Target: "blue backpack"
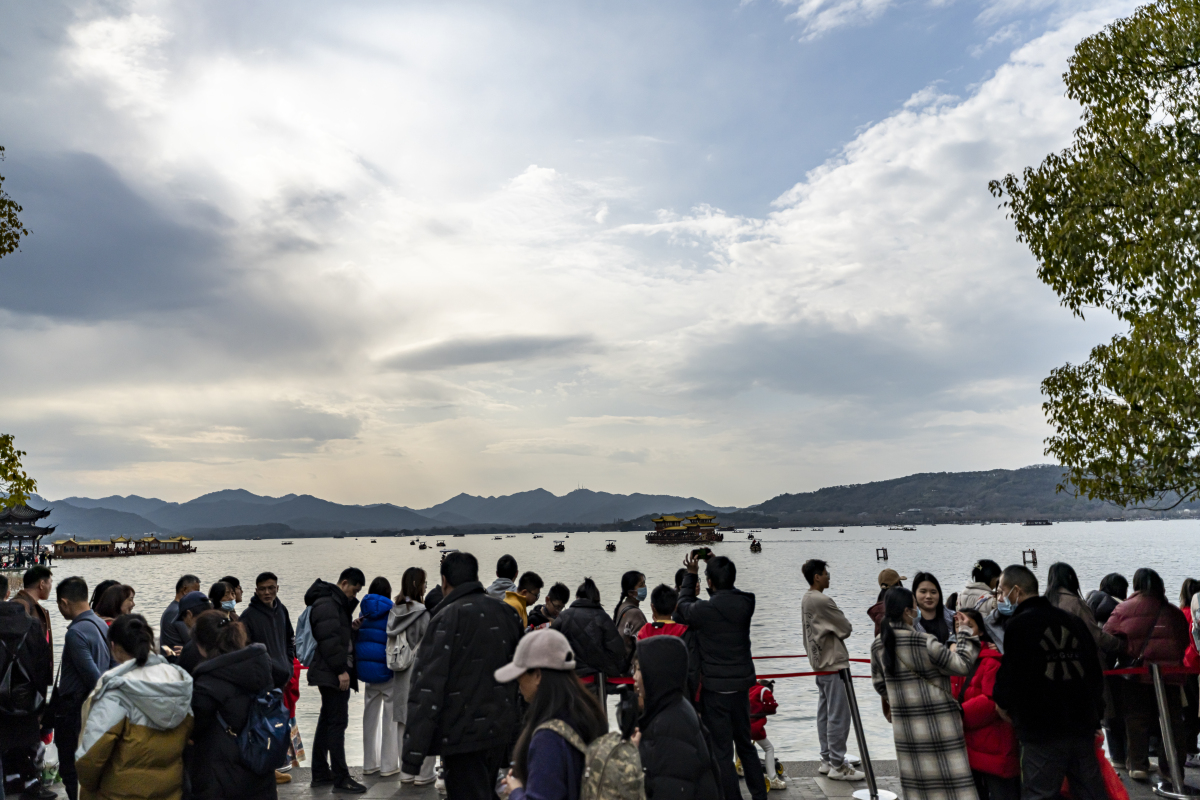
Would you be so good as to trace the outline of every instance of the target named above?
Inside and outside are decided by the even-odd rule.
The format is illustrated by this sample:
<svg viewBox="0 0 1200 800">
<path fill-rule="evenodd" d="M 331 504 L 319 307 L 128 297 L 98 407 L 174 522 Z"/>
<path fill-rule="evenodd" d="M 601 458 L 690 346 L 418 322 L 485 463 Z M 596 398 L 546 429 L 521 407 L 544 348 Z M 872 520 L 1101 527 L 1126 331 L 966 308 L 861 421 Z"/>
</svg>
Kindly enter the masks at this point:
<svg viewBox="0 0 1200 800">
<path fill-rule="evenodd" d="M 295 655 L 303 666 L 310 667 L 317 651 L 317 643 L 312 632 L 310 617 L 312 606 L 310 605 L 305 607 L 298 620 L 294 636 Z"/>
<path fill-rule="evenodd" d="M 255 774 L 267 774 L 287 764 L 290 739 L 290 714 L 283 702 L 282 689 L 264 690 L 255 697 L 249 711 L 246 723 L 236 736 L 241 762 Z M 229 733 L 233 732 L 218 713 L 219 721 Z"/>
</svg>

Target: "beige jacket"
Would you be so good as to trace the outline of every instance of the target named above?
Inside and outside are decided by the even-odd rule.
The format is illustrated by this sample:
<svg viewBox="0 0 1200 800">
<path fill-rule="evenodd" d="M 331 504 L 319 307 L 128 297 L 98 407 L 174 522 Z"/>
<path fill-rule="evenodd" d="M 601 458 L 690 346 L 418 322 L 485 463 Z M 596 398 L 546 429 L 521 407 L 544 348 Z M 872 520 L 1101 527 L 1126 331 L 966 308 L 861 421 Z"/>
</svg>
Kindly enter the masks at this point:
<svg viewBox="0 0 1200 800">
<path fill-rule="evenodd" d="M 833 600 L 822 592 L 810 589 L 804 594 L 801 605 L 804 643 L 812 670 L 820 671 L 834 671 L 849 667 L 849 656 L 843 640 L 852 634 L 852 625 Z"/>
</svg>

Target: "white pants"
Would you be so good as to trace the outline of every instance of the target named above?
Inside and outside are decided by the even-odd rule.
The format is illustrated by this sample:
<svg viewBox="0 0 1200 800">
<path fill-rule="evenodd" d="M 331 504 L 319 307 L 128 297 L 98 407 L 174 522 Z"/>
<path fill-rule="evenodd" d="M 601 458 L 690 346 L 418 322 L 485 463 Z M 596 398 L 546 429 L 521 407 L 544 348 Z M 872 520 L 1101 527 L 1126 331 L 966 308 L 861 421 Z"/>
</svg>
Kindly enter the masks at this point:
<svg viewBox="0 0 1200 800">
<path fill-rule="evenodd" d="M 363 734 L 363 769 L 366 774 L 379 773 L 389 775 L 399 772 L 400 768 L 402 733 L 398 724 L 393 719 L 393 681 L 377 684 L 366 684 L 364 699 Z"/>
<path fill-rule="evenodd" d="M 757 740 L 756 744 L 764 751 L 764 770 L 768 779 L 772 779 L 776 778 L 775 770 L 774 748 L 772 744 L 765 736 L 762 740 Z"/>
</svg>

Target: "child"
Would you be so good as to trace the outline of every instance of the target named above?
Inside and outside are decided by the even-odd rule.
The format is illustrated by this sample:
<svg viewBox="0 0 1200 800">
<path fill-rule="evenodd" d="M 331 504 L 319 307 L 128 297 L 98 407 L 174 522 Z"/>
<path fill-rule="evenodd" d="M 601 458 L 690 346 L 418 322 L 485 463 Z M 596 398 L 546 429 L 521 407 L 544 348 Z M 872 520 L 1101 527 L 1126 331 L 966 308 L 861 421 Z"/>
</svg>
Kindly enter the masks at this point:
<svg viewBox="0 0 1200 800">
<path fill-rule="evenodd" d="M 769 777 L 771 789 L 786 789 L 788 785 L 784 782 L 782 768 L 777 775 L 776 764 L 773 745 L 765 735 L 766 717 L 776 713 L 777 705 L 772 692 L 774 680 L 760 680 L 749 691 L 751 727 L 751 737 L 762 749 L 765 755 L 764 772 Z"/>
<path fill-rule="evenodd" d="M 660 635 L 668 635 L 682 637 L 688 626 L 671 621 L 678 599 L 678 592 L 665 584 L 659 584 L 651 594 L 651 605 L 653 620 L 642 626 L 637 635 L 638 640 Z"/>
</svg>

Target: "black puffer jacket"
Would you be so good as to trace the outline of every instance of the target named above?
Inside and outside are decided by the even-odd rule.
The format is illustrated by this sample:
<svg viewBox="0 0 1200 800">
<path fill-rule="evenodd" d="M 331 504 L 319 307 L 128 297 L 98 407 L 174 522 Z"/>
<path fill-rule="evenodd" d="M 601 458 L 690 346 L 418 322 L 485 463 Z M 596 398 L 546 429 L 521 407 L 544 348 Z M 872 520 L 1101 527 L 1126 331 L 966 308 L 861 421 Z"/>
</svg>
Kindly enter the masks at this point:
<svg viewBox="0 0 1200 800">
<path fill-rule="evenodd" d="M 581 677 L 601 672 L 609 676 L 619 676 L 624 674 L 628 663 L 625 642 L 619 633 L 612 619 L 598 603 L 588 599 L 580 598 L 571 603 L 551 624 L 551 629 L 559 631 L 568 638 L 575 656 L 576 671 Z"/>
<path fill-rule="evenodd" d="M 510 662 L 522 632 L 519 616 L 511 606 L 487 596 L 481 583 L 475 580 L 456 587 L 440 604 L 425 633 L 413 665 L 403 749 L 403 767 L 410 774 L 418 774 L 424 757 L 435 754 L 452 755 L 486 750 L 507 743 L 516 722 L 516 682 L 498 685 L 493 676 L 494 671 Z"/>
<path fill-rule="evenodd" d="M 1121 600 L 1105 592 L 1098 590 L 1093 590 L 1088 595 L 1086 599 L 1087 604 L 1094 614 L 1097 623 L 1101 626 L 1105 624 L 1117 606 L 1120 604 Z"/>
<path fill-rule="evenodd" d="M 294 633 L 288 610 L 277 598 L 273 607 L 268 606 L 255 595 L 251 599 L 248 607 L 239 620 L 246 626 L 251 642 L 257 642 L 265 645 L 272 663 L 272 670 L 275 687 L 282 689 L 289 683 L 293 675 L 294 641 Z"/>
<path fill-rule="evenodd" d="M 688 654 L 686 645 L 676 636 L 658 636 L 640 640 L 637 645 L 637 654 L 645 691 L 645 705 L 639 724 L 642 735 L 639 751 L 645 776 L 647 800 L 717 800 L 721 797 L 719 773 L 706 732 L 692 706 L 684 697 L 688 671 Z"/>
<path fill-rule="evenodd" d="M 12 653 L 19 649 L 19 664 L 32 684 L 19 681 L 20 685 L 29 686 L 45 700 L 48 695 L 48 688 L 53 679 L 53 672 L 50 648 L 46 640 L 45 630 L 37 620 L 28 616 L 24 605 L 14 602 L 0 602 L 0 642 L 4 643 L 0 654 L 0 677 L 8 669 Z M 34 747 L 39 738 L 39 718 L 37 714 L 11 716 L 0 713 L 0 752 L 20 747 Z"/>
<path fill-rule="evenodd" d="M 241 650 L 207 659 L 197 666 L 194 673 L 192 708 L 195 721 L 190 767 L 192 795 L 196 800 L 261 800 L 277 798 L 274 772 L 259 776 L 241 764 L 236 737 L 227 731 L 225 725 L 235 732 L 240 731 L 246 723 L 251 705 L 258 694 L 273 687 L 270 659 L 263 644 L 253 644 Z M 218 713 L 225 724 L 218 721 Z"/>
<path fill-rule="evenodd" d="M 347 672 L 351 675 L 351 688 L 357 691 L 358 687 L 357 677 L 354 670 L 352 616 L 359 602 L 350 598 L 336 585 L 318 578 L 307 591 L 304 598 L 306 606 L 313 606 L 308 616 L 312 632 L 317 645 L 316 653 L 308 670 L 308 684 L 314 686 L 338 687 L 340 674 Z"/>
<path fill-rule="evenodd" d="M 755 595 L 735 589 L 715 590 L 708 601 L 697 598 L 698 576 L 690 573 L 684 578 L 673 620 L 689 626 L 689 632 L 695 631 L 700 651 L 702 684 L 704 689 L 719 692 L 748 691 L 756 682 L 756 673 L 751 657 L 750 627 L 755 608 Z"/>
</svg>

